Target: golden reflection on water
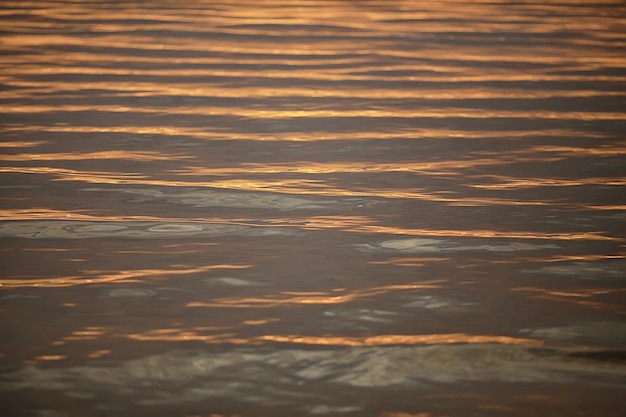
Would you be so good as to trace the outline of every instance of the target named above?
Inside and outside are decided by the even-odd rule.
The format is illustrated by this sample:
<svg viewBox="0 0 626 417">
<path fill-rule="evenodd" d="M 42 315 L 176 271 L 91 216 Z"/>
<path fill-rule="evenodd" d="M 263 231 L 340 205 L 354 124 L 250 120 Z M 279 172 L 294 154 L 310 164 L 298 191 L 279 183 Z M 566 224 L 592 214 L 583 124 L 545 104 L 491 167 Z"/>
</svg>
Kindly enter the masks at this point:
<svg viewBox="0 0 626 417">
<path fill-rule="evenodd" d="M 262 340 L 293 343 L 324 345 L 359 346 L 377 346 L 407 344 L 443 344 L 466 343 L 488 343 L 511 344 L 540 345 L 545 344 L 540 340 L 500 336 L 478 335 L 472 335 L 460 333 L 453 334 L 413 335 L 385 335 L 355 338 L 351 337 L 331 337 L 287 336 L 264 336 L 260 338 Z"/>
<path fill-rule="evenodd" d="M 195 329 L 186 330 L 176 329 L 158 329 L 147 333 L 133 334 L 122 336 L 133 340 L 146 341 L 150 340 L 171 341 L 184 341 L 195 340 L 210 344 L 221 343 L 252 345 L 269 342 L 330 346 L 349 346 L 353 347 L 374 346 L 407 345 L 456 344 L 460 343 L 475 344 L 492 343 L 496 344 L 542 346 L 544 341 L 535 339 L 485 335 L 476 335 L 461 333 L 413 335 L 396 335 L 392 334 L 364 337 L 320 336 L 285 335 L 268 335 L 246 338 L 237 337 L 232 333 L 223 333 L 211 335 L 203 334 Z"/>
<path fill-rule="evenodd" d="M 64 344 L 68 341 L 87 340 L 96 340 L 100 338 L 109 332 L 107 329 L 100 327 L 89 326 L 82 330 L 78 330 L 71 333 L 70 335 L 63 337 L 63 339 L 52 343 L 54 345 L 60 345 Z"/>
<path fill-rule="evenodd" d="M 153 161 L 176 160 L 187 159 L 191 157 L 183 156 L 170 155 L 159 152 L 113 151 L 102 151 L 100 152 L 70 153 L 50 153 L 28 154 L 0 155 L 0 161 L 58 161 L 94 159 L 110 159 L 140 161 Z"/>
<path fill-rule="evenodd" d="M 525 293 L 529 294 L 531 298 L 553 301 L 578 306 L 582 308 L 588 308 L 594 310 L 606 311 L 621 314 L 626 314 L 626 308 L 622 305 L 608 304 L 600 300 L 593 300 L 593 298 L 605 295 L 615 295 L 620 296 L 623 300 L 623 294 L 626 294 L 626 289 L 620 288 L 589 288 L 581 290 L 565 290 L 561 291 L 555 290 L 547 290 L 543 288 L 529 287 L 512 288 L 511 291 Z"/>
<path fill-rule="evenodd" d="M 190 107 L 178 106 L 174 109 L 167 109 L 168 115 L 228 116 L 237 116 L 261 120 L 268 119 L 331 118 L 406 118 L 411 119 L 426 118 L 430 119 L 449 118 L 491 119 L 504 118 L 537 119 L 594 120 L 623 120 L 623 113 L 615 112 L 566 112 L 544 111 L 511 111 L 480 109 L 470 109 L 449 107 L 444 109 L 413 110 L 405 109 L 375 110 L 364 109 L 318 110 L 262 110 L 196 106 Z M 160 114 L 164 113 L 164 108 L 147 106 L 135 107 L 97 105 L 89 106 L 71 106 L 67 105 L 47 106 L 28 105 L 28 106 L 13 106 L 9 109 L 0 107 L 0 111 L 7 113 L 28 113 L 41 114 L 64 111 L 69 113 L 87 111 L 115 112 L 123 113 L 127 112 Z"/>
<path fill-rule="evenodd" d="M 119 348 L 110 338 L 134 348 L 158 342 L 225 344 L 254 346 L 273 343 L 344 347 L 477 343 L 540 346 L 545 341 L 501 335 L 499 329 L 543 326 L 536 317 L 584 317 L 588 310 L 608 321 L 625 312 L 619 302 L 625 291 L 615 288 L 624 255 L 621 211 L 626 209 L 618 190 L 626 184 L 623 166 L 624 80 L 623 1 L 609 0 L 597 5 L 575 1 L 392 1 L 226 0 L 170 3 L 59 2 L 10 2 L 0 12 L 3 31 L 0 61 L 0 111 L 2 115 L 0 220 L 44 228 L 68 224 L 68 234 L 43 241 L 8 234 L 0 252 L 6 259 L 15 254 L 37 262 L 39 273 L 21 273 L 28 265 L 1 276 L 2 296 L 11 325 L 21 317 L 15 343 L 39 364 L 72 359 L 73 347 L 85 343 L 89 360 L 114 357 Z M 78 227 L 109 230 L 143 222 L 211 224 L 296 231 L 295 236 L 277 233 L 194 237 L 173 232 L 173 240 L 122 240 L 105 233 L 89 241 L 68 243 L 73 223 L 92 222 Z M 354 322 L 342 311 L 384 305 L 386 319 Z M 319 332 L 310 309 L 338 309 L 332 328 Z M 417 256 L 399 242 L 444 239 L 420 246 L 429 256 Z M 149 314 L 169 302 L 179 310 L 174 317 Z M 41 323 L 55 322 L 50 334 L 36 335 Z M 70 272 L 48 268 L 57 264 L 70 265 Z M 155 297 L 136 296 L 147 286 Z M 404 325 L 396 316 L 420 318 Z M 110 295 L 124 284 L 122 299 Z M 31 309 L 22 297 L 45 307 Z M 173 290 L 187 291 L 179 297 L 166 293 Z M 483 248 L 505 249 L 496 254 Z"/>
<path fill-rule="evenodd" d="M 490 159 L 475 158 L 471 159 L 422 162 L 406 162 L 392 161 L 385 163 L 359 162 L 316 163 L 307 161 L 295 164 L 284 165 L 278 164 L 244 164 L 240 167 L 218 168 L 207 168 L 199 166 L 186 167 L 178 171 L 182 175 L 196 176 L 211 175 L 219 176 L 232 175 L 283 173 L 327 174 L 334 173 L 355 173 L 366 172 L 370 173 L 407 172 L 430 175 L 458 175 L 459 170 L 484 166 L 495 166 L 523 162 L 549 162 L 559 160 L 553 157 L 548 158 L 530 157 L 523 158 L 518 157 L 513 160 L 505 158 L 501 155 Z"/>
<path fill-rule="evenodd" d="M 17 209 L 6 209 L 0 210 L 0 220 L 30 220 L 59 219 L 104 221 L 173 221 L 180 220 L 180 217 L 149 216 L 125 215 L 120 216 L 116 215 L 101 215 L 91 214 L 86 210 L 63 210 L 44 208 Z M 220 219 L 211 219 L 211 221 L 217 221 Z"/>
<path fill-rule="evenodd" d="M 294 86 L 287 88 L 273 88 L 254 86 L 243 88 L 223 87 L 215 85 L 188 83 L 185 88 L 170 84 L 145 82 L 128 83 L 119 81 L 115 83 L 117 95 L 140 97 L 151 97 L 149 102 L 167 104 L 174 98 L 180 98 L 182 102 L 197 105 L 204 101 L 196 99 L 207 96 L 225 98 L 263 98 L 298 97 L 321 98 L 325 97 L 371 99 L 419 99 L 439 100 L 462 99 L 529 99 L 583 97 L 623 97 L 625 92 L 588 90 L 583 89 L 556 91 L 526 90 L 513 87 L 505 90 L 485 86 L 478 89 L 470 85 L 454 90 L 433 87 L 423 91 L 386 89 L 374 87 L 368 88 L 332 89 L 322 86 L 313 89 Z M 144 75 L 153 75 L 177 77 L 206 75 L 217 76 L 258 76 L 258 72 L 220 71 L 215 69 L 199 71 L 179 70 L 131 70 L 97 67 L 89 67 L 82 70 L 78 67 L 83 61 L 93 60 L 100 64 L 103 60 L 159 64 L 161 60 L 147 59 L 121 59 L 114 56 L 94 56 L 82 54 L 66 64 L 71 66 L 59 68 L 44 68 L 21 65 L 19 74 L 43 74 Z M 272 70 L 271 78 L 292 78 L 296 76 L 303 79 L 339 81 L 343 78 L 365 81 L 380 80 L 396 81 L 405 77 L 394 75 L 358 76 L 351 72 L 343 76 L 299 71 L 295 65 L 298 61 L 290 62 L 288 58 L 274 59 L 263 58 L 265 63 L 294 65 L 287 71 Z M 13 80 L 7 75 L 0 75 L 0 80 L 6 80 L 24 87 L 37 87 L 38 92 L 70 91 L 75 89 L 75 84 L 63 81 L 31 83 L 19 80 Z M 584 81 L 589 77 L 575 76 L 536 76 L 504 75 L 507 81 Z M 459 65 L 458 74 L 452 81 L 500 81 L 503 74 L 494 72 L 477 76 L 465 76 L 459 75 L 468 72 L 467 66 Z M 178 64 L 229 64 L 229 59 L 177 59 Z M 394 71 L 438 70 L 431 67 L 418 64 L 408 65 L 394 65 Z M 106 89 L 110 84 L 92 81 L 81 83 L 82 88 Z M 23 98 L 31 96 L 33 91 L 12 91 L 5 94 L 9 98 Z M 359 58 L 323 60 L 325 64 L 359 63 Z M 409 81 L 440 81 L 445 72 L 434 77 L 409 77 Z M 37 108 L 28 106 L 16 107 L 11 106 L 4 110 L 21 112 Z M 259 61 L 242 59 L 241 64 L 254 64 Z M 66 106 L 65 110 L 77 110 L 90 108 Z M 52 111 L 57 107 L 38 107 L 44 111 Z M 58 56 L 51 56 L 47 59 L 65 60 Z M 143 108 L 131 107 L 136 111 L 149 111 Z M 13 73 L 13 69 L 6 69 L 5 74 Z M 106 110 L 116 107 L 103 105 Z M 617 81 L 621 81 L 621 77 L 615 77 Z M 243 107 L 237 111 L 247 111 Z M 454 65 L 447 65 L 448 70 Z M 225 110 L 216 108 L 220 112 Z"/>
<path fill-rule="evenodd" d="M 329 186 L 317 180 L 304 179 L 292 180 L 250 180 L 233 179 L 202 181 L 163 180 L 155 179 L 137 172 L 82 171 L 65 168 L 43 167 L 0 167 L 0 173 L 55 175 L 60 181 L 79 181 L 95 184 L 113 184 L 182 187 L 201 187 L 253 191 L 265 191 L 289 194 L 303 194 L 324 196 L 369 197 L 392 199 L 412 199 L 447 203 L 452 206 L 521 206 L 526 205 L 535 206 L 540 205 L 579 209 L 608 210 L 622 210 L 625 205 L 601 205 L 581 204 L 559 201 L 546 201 L 498 198 L 473 197 L 464 195 L 457 195 L 451 191 L 426 192 L 419 189 L 375 189 L 359 190 Z M 535 186 L 572 186 L 588 184 L 611 185 L 624 185 L 624 179 L 600 179 L 563 181 L 546 179 L 541 181 L 516 180 L 516 184 L 500 185 L 488 185 L 466 184 L 474 188 L 497 189 L 520 189 Z M 390 169 L 384 172 L 402 171 L 401 167 L 399 170 Z M 209 172 L 197 175 L 206 176 Z M 273 168 L 267 168 L 271 174 Z M 362 172 L 369 172 L 365 168 Z M 443 171 L 440 175 L 447 174 Z"/>
<path fill-rule="evenodd" d="M 150 282 L 150 280 L 159 277 L 171 277 L 182 276 L 190 274 L 208 272 L 213 270 L 228 269 L 247 269 L 254 265 L 215 264 L 217 265 L 208 265 L 191 268 L 161 269 L 117 270 L 106 271 L 90 270 L 80 271 L 80 275 L 71 276 L 31 277 L 24 277 L 14 276 L 8 279 L 0 279 L 0 286 L 7 288 L 34 287 L 46 288 L 61 287 L 66 287 L 89 284 L 114 283 L 139 283 Z"/>
<path fill-rule="evenodd" d="M 571 261 L 598 261 L 614 259 L 626 259 L 626 254 L 607 255 L 605 254 L 584 254 L 582 255 L 557 255 L 537 257 L 523 256 L 525 257 L 518 257 L 514 259 L 502 260 L 495 260 L 494 263 L 505 264 L 513 264 L 524 263 L 528 264 L 535 263 L 561 263 Z"/>
<path fill-rule="evenodd" d="M 496 230 L 465 230 L 425 229 L 414 229 L 398 228 L 383 226 L 364 226 L 356 230 L 358 231 L 372 233 L 378 233 L 413 236 L 431 236 L 454 237 L 470 237 L 493 238 L 532 239 L 563 240 L 596 240 L 619 241 L 622 239 L 616 237 L 606 236 L 601 232 L 573 233 L 551 233 L 514 231 L 508 232 L 504 232 Z"/>
<path fill-rule="evenodd" d="M 112 353 L 112 351 L 108 349 L 100 349 L 102 350 L 97 350 L 92 352 L 87 355 L 88 358 L 95 359 L 103 357 L 108 355 Z"/>
<path fill-rule="evenodd" d="M 503 182 L 496 184 L 474 184 L 469 186 L 476 188 L 489 189 L 520 189 L 534 187 L 565 187 L 587 185 L 626 185 L 626 178 L 621 179 L 612 177 L 598 178 L 572 179 L 540 178 L 515 179 L 508 177 L 498 176 L 492 179 Z"/>
<path fill-rule="evenodd" d="M 171 138 L 178 141 L 180 137 L 192 137 L 199 141 L 208 140 L 250 140 L 270 142 L 278 141 L 285 142 L 315 142 L 340 140 L 345 141 L 357 141 L 367 139 L 387 140 L 402 139 L 464 138 L 469 139 L 491 138 L 495 139 L 510 138 L 558 137 L 583 135 L 590 138 L 602 138 L 611 136 L 603 132 L 589 131 L 582 132 L 570 129 L 522 129 L 518 126 L 512 126 L 512 130 L 492 130 L 488 131 L 474 130 L 456 130 L 445 127 L 434 129 L 425 128 L 420 126 L 402 131 L 391 131 L 377 126 L 373 126 L 365 131 L 353 131 L 347 132 L 333 131 L 321 126 L 310 132 L 285 132 L 275 131 L 270 133 L 264 132 L 240 132 L 234 131 L 226 133 L 218 129 L 214 131 L 208 131 L 204 128 L 183 126 L 141 126 L 137 125 L 97 126 L 82 125 L 78 123 L 74 123 L 70 126 L 57 125 L 53 126 L 33 124 L 29 125 L 17 125 L 8 123 L 6 128 L 7 132 L 47 132 L 133 134 L 138 136 L 145 135 L 157 135 Z"/>
<path fill-rule="evenodd" d="M 585 8 L 530 3 L 502 9 L 506 2 L 453 2 L 455 10 L 463 9 L 462 24 L 450 34 L 449 3 L 393 2 L 393 8 L 382 2 L 371 2 L 365 7 L 350 3 L 333 3 L 310 12 L 311 2 L 266 2 L 264 9 L 243 1 L 235 9 L 227 0 L 214 9 L 177 10 L 176 14 L 157 9 L 128 11 L 88 4 L 59 4 L 33 1 L 30 14 L 52 20 L 35 22 L 6 10 L 4 48 L 15 53 L 4 55 L 2 81 L 16 88 L 3 91 L 3 98 L 27 101 L 2 104 L 5 115 L 60 113 L 71 116 L 86 111 L 168 116 L 155 126 L 107 123 L 101 126 L 82 125 L 78 116 L 70 123 L 7 123 L 8 132 L 120 133 L 167 136 L 175 140 L 182 135 L 201 140 L 357 141 L 361 139 L 503 138 L 584 136 L 589 138 L 607 136 L 601 131 L 513 125 L 505 129 L 455 129 L 449 125 L 428 128 L 418 123 L 399 129 L 376 126 L 345 132 L 316 125 L 308 135 L 299 128 L 261 132 L 180 124 L 170 116 L 185 115 L 238 117 L 254 121 L 360 118 L 371 120 L 401 118 L 416 120 L 500 119 L 623 120 L 622 111 L 553 109 L 525 105 L 514 110 L 481 100 L 506 100 L 588 98 L 619 98 L 625 95 L 620 89 L 593 89 L 588 82 L 623 82 L 623 74 L 601 70 L 623 66 L 626 60 L 617 47 L 626 43 L 616 38 L 606 22 L 623 23 L 622 16 L 588 12 Z M 462 159 L 451 157 L 423 162 L 317 161 L 245 163 L 227 167 L 183 166 L 167 171 L 167 180 L 138 172 L 101 171 L 58 166 L 7 166 L 0 169 L 4 174 L 53 175 L 59 180 L 115 185 L 124 184 L 175 187 L 191 186 L 310 195 L 415 199 L 457 206 L 550 206 L 598 210 L 620 210 L 625 206 L 565 203 L 540 199 L 487 197 L 430 188 L 341 187 L 310 175 L 410 173 L 429 176 L 462 178 L 464 186 L 482 190 L 515 190 L 544 187 L 574 187 L 586 185 L 621 186 L 626 180 L 614 177 L 550 178 L 466 173 L 477 168 L 496 169 L 512 164 L 557 162 L 565 158 L 623 155 L 623 145 L 614 144 L 588 148 L 533 144 L 520 151 L 481 151 Z M 196 155 L 148 150 L 45 152 L 0 155 L 5 162 L 110 160 L 148 162 L 195 160 Z M 308 219 L 307 229 L 334 228 L 371 233 L 458 235 L 457 231 L 402 228 L 335 220 Z M 252 99 L 358 99 L 346 104 L 288 103 L 274 106 L 236 101 L 232 106 L 210 105 L 213 98 Z M 595 233 L 500 233 L 496 236 L 568 239 L 610 239 Z M 44 103 L 47 97 L 75 98 L 85 91 L 103 91 L 105 95 L 79 103 Z M 0 144 L 4 147 L 35 147 L 54 142 L 17 140 Z M 296 173 L 305 178 L 274 179 L 240 178 L 252 175 L 271 176 Z M 92 30 L 93 37 L 58 31 L 60 26 Z M 552 44 L 542 36 L 565 30 L 580 36 L 557 37 Z M 195 52 L 174 57 L 168 66 L 157 52 Z M 531 83 L 570 83 L 564 88 L 536 88 Z M 178 37 L 147 34 L 154 29 L 185 35 L 183 43 Z M 78 218 L 89 215 L 49 210 L 50 219 L 60 215 Z M 113 104 L 99 99 L 107 97 L 131 98 L 140 100 Z M 527 44 L 510 42 L 517 33 L 527 37 Z M 488 47 L 472 41 L 490 33 Z M 466 231 L 471 236 L 493 236 L 490 231 Z M 513 64 L 540 65 L 524 72 Z M 29 218 L 5 211 L 4 218 Z M 420 99 L 419 108 L 402 100 Z M 77 82 L 66 77 L 89 76 Z M 85 50 L 81 47 L 98 48 L 98 54 Z M 384 84 L 399 81 L 418 84 Z M 211 176 L 211 180 L 186 180 Z M 24 51 L 37 51 L 37 58 Z M 214 34 L 223 35 L 206 42 Z M 241 84 L 230 81 L 253 80 Z M 505 56 L 507 65 L 499 65 Z M 40 211 L 34 217 L 46 216 Z"/>
<path fill-rule="evenodd" d="M 4 142 L 0 142 L 0 148 L 27 147 L 36 147 L 42 145 L 48 144 L 50 142 L 44 141 L 2 141 Z"/>
<path fill-rule="evenodd" d="M 52 361 L 63 360 L 68 358 L 67 355 L 40 355 L 42 356 L 38 356 L 35 358 L 41 361 Z"/>
<path fill-rule="evenodd" d="M 323 292 L 310 292 L 298 293 L 282 292 L 278 295 L 262 297 L 217 298 L 210 302 L 203 302 L 195 301 L 187 303 L 185 307 L 220 307 L 243 308 L 269 308 L 292 305 L 321 304 L 342 304 L 394 292 L 401 292 L 440 288 L 444 280 L 435 280 L 433 281 L 424 281 L 407 284 L 388 285 L 362 289 L 355 289 L 348 293 L 341 289 L 335 291 L 344 294 L 331 294 Z"/>
</svg>

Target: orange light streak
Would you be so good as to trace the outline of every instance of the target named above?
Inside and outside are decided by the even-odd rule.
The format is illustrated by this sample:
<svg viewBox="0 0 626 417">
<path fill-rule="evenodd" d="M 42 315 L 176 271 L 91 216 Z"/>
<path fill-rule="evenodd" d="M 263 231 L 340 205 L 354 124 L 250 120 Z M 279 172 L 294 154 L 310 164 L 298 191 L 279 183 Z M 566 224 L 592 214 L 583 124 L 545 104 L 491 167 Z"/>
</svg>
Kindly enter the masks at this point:
<svg viewBox="0 0 626 417">
<path fill-rule="evenodd" d="M 35 153 L 7 155 L 0 155 L 0 161 L 54 161 L 71 160 L 100 159 L 133 160 L 131 161 L 158 161 L 175 160 L 190 159 L 190 156 L 185 156 L 166 154 L 160 152 L 142 151 L 144 152 L 132 151 L 101 151 L 99 152 L 67 153 Z"/>
<path fill-rule="evenodd" d="M 61 287 L 66 287 L 107 282 L 108 283 L 117 283 L 121 282 L 130 283 L 147 282 L 152 278 L 167 276 L 185 275 L 205 272 L 218 269 L 244 269 L 252 267 L 254 265 L 242 265 L 218 264 L 204 266 L 193 268 L 185 268 L 168 270 L 160 269 L 127 270 L 111 271 L 93 271 L 87 270 L 76 276 L 54 277 L 39 278 L 35 277 L 23 278 L 0 279 L 0 286 L 9 288 L 30 287 L 40 287 L 44 288 Z"/>
<path fill-rule="evenodd" d="M 240 345 L 256 345 L 267 342 L 329 346 L 346 346 L 355 347 L 378 346 L 409 345 L 460 344 L 477 344 L 492 343 L 508 345 L 521 345 L 540 346 L 545 344 L 542 340 L 491 335 L 474 335 L 463 333 L 412 335 L 385 335 L 354 337 L 330 336 L 280 335 L 267 335 L 248 338 L 235 337 L 235 333 L 225 333 L 209 335 L 198 333 L 192 330 L 175 330 L 171 332 L 167 331 L 162 334 L 157 334 L 153 332 L 125 335 L 119 335 L 133 340 L 148 341 L 162 340 L 167 341 L 200 341 L 210 344 L 220 344 L 224 343 Z"/>
<path fill-rule="evenodd" d="M 351 293 L 336 295 L 325 294 L 317 292 L 309 293 L 302 293 L 302 295 L 295 295 L 285 292 L 278 295 L 263 297 L 233 298 L 222 298 L 216 299 L 211 302 L 203 302 L 195 301 L 187 303 L 185 307 L 222 307 L 245 308 L 270 308 L 287 305 L 310 304 L 339 304 L 351 302 L 361 299 L 397 291 L 410 291 L 439 288 L 442 281 L 419 282 L 405 285 L 391 285 L 375 287 L 361 290 L 356 290 Z"/>
</svg>

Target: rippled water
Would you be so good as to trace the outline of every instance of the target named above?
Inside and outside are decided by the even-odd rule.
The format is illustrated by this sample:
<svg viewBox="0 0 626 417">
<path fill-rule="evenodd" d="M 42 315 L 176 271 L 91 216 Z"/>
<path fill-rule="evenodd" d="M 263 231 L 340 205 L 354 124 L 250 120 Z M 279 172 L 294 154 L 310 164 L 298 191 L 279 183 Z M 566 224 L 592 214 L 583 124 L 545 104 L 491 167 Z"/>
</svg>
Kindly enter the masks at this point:
<svg viewBox="0 0 626 417">
<path fill-rule="evenodd" d="M 3 417 L 203 416 L 298 416 L 305 415 L 403 417 L 482 416 L 621 416 L 624 412 L 626 321 L 625 199 L 626 9 L 622 1 L 339 1 L 93 1 L 4 1 L 0 7 L 1 86 L 0 197 L 0 406 Z"/>
</svg>

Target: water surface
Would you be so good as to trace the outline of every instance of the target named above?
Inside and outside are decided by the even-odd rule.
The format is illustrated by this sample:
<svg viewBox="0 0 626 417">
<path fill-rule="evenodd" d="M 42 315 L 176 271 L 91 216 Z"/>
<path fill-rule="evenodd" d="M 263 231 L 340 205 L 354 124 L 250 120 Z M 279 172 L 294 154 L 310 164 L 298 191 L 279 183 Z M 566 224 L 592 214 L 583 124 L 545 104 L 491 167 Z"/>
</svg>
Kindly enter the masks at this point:
<svg viewBox="0 0 626 417">
<path fill-rule="evenodd" d="M 6 416 L 362 416 L 391 417 L 624 415 L 625 280 L 626 152 L 624 110 L 626 9 L 621 1 L 277 1 L 37 1 L 4 1 L 0 7 L 0 124 L 0 329 L 0 407 Z"/>
</svg>

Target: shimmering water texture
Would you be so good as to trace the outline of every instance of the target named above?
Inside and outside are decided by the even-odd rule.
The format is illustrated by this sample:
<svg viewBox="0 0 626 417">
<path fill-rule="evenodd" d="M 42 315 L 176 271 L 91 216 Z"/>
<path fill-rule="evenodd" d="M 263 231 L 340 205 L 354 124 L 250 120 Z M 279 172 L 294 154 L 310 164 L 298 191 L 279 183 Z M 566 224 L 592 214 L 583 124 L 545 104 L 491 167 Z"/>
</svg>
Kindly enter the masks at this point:
<svg viewBox="0 0 626 417">
<path fill-rule="evenodd" d="M 55 369 L 24 368 L 12 376 L 22 381 L 8 388 L 45 388 L 77 398 L 94 398 L 93 390 L 104 387 L 132 398 L 147 387 L 157 389 L 137 402 L 144 405 L 183 404 L 222 397 L 249 398 L 271 404 L 294 406 L 302 412 L 316 414 L 313 410 L 328 408 L 331 414 L 339 410 L 350 411 L 363 411 L 363 405 L 338 405 L 334 395 L 305 390 L 304 386 L 317 385 L 322 381 L 339 389 L 350 387 L 394 387 L 403 389 L 419 387 L 432 382 L 442 383 L 489 380 L 527 382 L 584 380 L 590 377 L 602 376 L 605 384 L 623 388 L 624 367 L 620 362 L 625 358 L 612 352 L 488 345 L 446 345 L 448 346 L 370 348 L 360 347 L 348 350 L 305 350 L 291 349 L 264 353 L 238 349 L 225 353 L 211 354 L 194 352 L 162 354 L 125 362 L 117 366 L 101 367 L 79 367 Z"/>
<path fill-rule="evenodd" d="M 549 249 L 555 249 L 559 246 L 552 244 L 535 244 L 518 242 L 504 243 L 492 245 L 487 244 L 465 245 L 438 239 L 429 239 L 414 238 L 410 239 L 397 239 L 384 241 L 374 245 L 368 244 L 356 246 L 362 250 L 395 250 L 403 252 L 416 253 L 443 252 L 484 250 L 502 252 Z"/>
<path fill-rule="evenodd" d="M 72 239 L 95 238 L 134 238 L 138 239 L 163 238 L 205 237 L 210 236 L 233 235 L 263 236 L 281 234 L 293 234 L 291 230 L 283 230 L 276 228 L 255 228 L 242 225 L 197 223 L 181 222 L 174 223 L 156 222 L 97 222 L 75 221 L 37 221 L 30 221 L 0 222 L 0 237 L 39 238 L 67 238 Z"/>
<path fill-rule="evenodd" d="M 137 197 L 127 201 L 132 202 L 157 201 L 161 200 L 173 203 L 189 205 L 193 207 L 230 207 L 286 210 L 331 208 L 341 202 L 335 199 L 312 198 L 300 197 L 277 194 L 237 192 L 233 193 L 208 190 L 198 190 L 165 192 L 157 189 L 96 189 L 90 188 L 83 191 L 105 192 L 112 191 L 133 194 Z M 354 198 L 350 199 L 342 199 L 344 204 L 356 207 L 363 207 L 362 199 Z"/>
<path fill-rule="evenodd" d="M 626 212 L 626 90 L 626 7 L 623 1 L 539 0 L 261 0 L 29 1 L 5 0 L 0 3 L 0 411 L 2 417 L 226 417 L 263 416 L 438 417 L 625 416 Z"/>
</svg>

